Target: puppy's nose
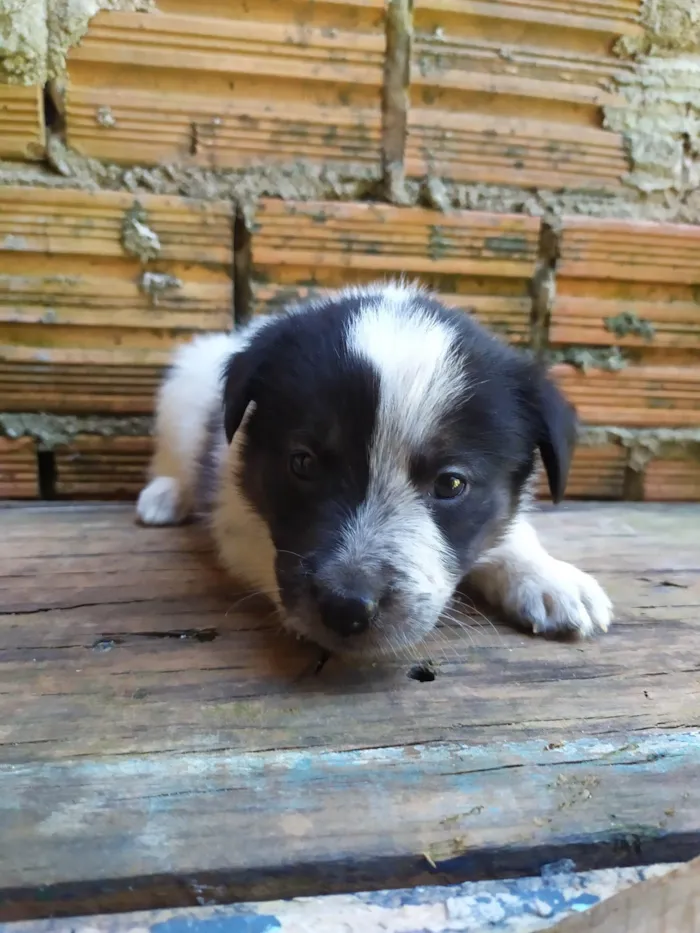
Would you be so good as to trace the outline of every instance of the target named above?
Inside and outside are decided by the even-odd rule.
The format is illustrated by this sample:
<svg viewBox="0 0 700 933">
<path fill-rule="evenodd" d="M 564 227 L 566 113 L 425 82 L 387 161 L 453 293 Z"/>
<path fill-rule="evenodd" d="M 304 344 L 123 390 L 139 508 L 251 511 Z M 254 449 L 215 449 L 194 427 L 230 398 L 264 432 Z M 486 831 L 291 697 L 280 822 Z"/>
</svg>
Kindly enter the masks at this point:
<svg viewBox="0 0 700 933">
<path fill-rule="evenodd" d="M 372 595 L 360 591 L 356 592 L 341 592 L 324 589 L 317 590 L 317 600 L 322 622 L 330 630 L 343 637 L 361 634 L 366 631 L 376 617 L 379 605 Z"/>
</svg>

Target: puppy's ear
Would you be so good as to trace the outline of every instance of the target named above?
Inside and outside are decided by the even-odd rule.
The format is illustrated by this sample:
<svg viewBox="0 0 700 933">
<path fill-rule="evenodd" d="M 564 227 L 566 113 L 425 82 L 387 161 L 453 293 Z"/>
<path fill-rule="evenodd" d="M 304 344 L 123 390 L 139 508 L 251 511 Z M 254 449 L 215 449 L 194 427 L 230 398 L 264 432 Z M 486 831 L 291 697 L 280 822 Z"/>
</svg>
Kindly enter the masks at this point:
<svg viewBox="0 0 700 933">
<path fill-rule="evenodd" d="M 228 444 L 230 444 L 243 419 L 245 413 L 250 403 L 254 400 L 256 385 L 256 376 L 260 362 L 259 352 L 252 346 L 240 352 L 232 354 L 224 370 L 222 382 L 223 387 L 224 426 Z"/>
<path fill-rule="evenodd" d="M 555 504 L 559 503 L 564 496 L 571 462 L 576 443 L 578 422 L 575 410 L 547 375 L 541 374 L 538 380 L 536 424 L 537 422 L 537 443 L 545 469 L 552 498 Z"/>
</svg>

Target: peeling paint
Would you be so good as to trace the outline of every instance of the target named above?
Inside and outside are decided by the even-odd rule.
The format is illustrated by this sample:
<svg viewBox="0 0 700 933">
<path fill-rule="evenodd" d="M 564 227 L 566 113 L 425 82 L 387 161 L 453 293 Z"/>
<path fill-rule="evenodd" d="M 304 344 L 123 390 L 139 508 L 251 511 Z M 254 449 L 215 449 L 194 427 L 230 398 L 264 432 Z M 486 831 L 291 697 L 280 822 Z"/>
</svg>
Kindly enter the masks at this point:
<svg viewBox="0 0 700 933">
<path fill-rule="evenodd" d="M 437 885 L 362 893 L 310 897 L 219 906 L 215 905 L 170 910 L 71 918 L 70 926 L 74 933 L 177 933 L 317 933 L 322 930 L 337 933 L 473 933 L 486 930 L 516 933 L 535 933 L 570 915 L 582 912 L 633 885 L 666 875 L 678 867 L 678 863 L 577 872 L 573 864 L 564 860 L 552 866 L 544 866 L 540 876 L 452 885 Z M 56 919 L 15 924 L 18 933 L 59 933 L 66 927 L 66 920 Z"/>
</svg>

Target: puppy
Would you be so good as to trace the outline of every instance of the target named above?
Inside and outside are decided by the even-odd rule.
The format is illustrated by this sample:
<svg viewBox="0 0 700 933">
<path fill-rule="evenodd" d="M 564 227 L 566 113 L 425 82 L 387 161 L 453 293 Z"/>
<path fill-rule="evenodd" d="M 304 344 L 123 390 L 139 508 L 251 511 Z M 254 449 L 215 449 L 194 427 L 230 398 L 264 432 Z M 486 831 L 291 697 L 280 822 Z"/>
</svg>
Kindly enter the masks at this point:
<svg viewBox="0 0 700 933">
<path fill-rule="evenodd" d="M 274 599 L 288 628 L 334 652 L 376 654 L 419 643 L 433 628 L 464 579 L 515 623 L 539 633 L 571 632 L 586 636 L 609 627 L 612 605 L 594 578 L 548 554 L 523 514 L 531 496 L 539 450 L 555 503 L 563 497 L 576 431 L 574 411 L 534 361 L 495 338 L 464 312 L 450 309 L 419 288 L 391 284 L 352 289 L 260 320 L 234 334 L 202 336 L 180 349 L 162 386 L 157 404 L 156 447 L 148 483 L 138 499 L 137 514 L 149 526 L 180 522 L 196 511 L 206 513 L 224 567 L 234 576 Z"/>
</svg>

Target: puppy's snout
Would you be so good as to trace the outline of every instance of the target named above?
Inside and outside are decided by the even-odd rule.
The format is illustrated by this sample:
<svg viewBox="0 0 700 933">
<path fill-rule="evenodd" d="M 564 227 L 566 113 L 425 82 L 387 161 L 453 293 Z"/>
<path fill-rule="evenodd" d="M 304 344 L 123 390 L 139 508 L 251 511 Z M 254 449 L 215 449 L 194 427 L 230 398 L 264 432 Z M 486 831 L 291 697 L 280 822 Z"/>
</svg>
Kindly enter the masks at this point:
<svg viewBox="0 0 700 933">
<path fill-rule="evenodd" d="M 362 590 L 342 591 L 316 586 L 316 599 L 322 622 L 328 629 L 343 637 L 359 635 L 366 631 L 377 616 L 379 607 L 378 602 L 373 595 Z"/>
</svg>

